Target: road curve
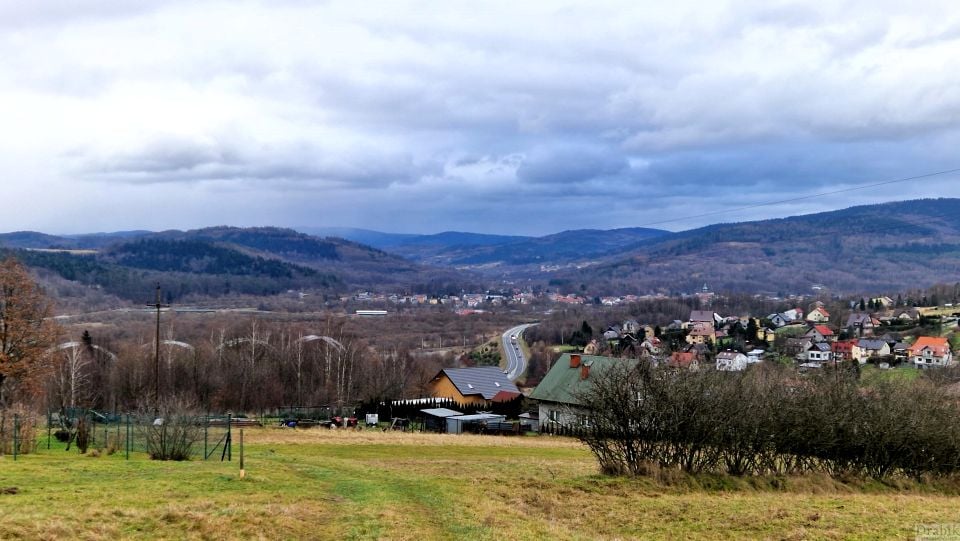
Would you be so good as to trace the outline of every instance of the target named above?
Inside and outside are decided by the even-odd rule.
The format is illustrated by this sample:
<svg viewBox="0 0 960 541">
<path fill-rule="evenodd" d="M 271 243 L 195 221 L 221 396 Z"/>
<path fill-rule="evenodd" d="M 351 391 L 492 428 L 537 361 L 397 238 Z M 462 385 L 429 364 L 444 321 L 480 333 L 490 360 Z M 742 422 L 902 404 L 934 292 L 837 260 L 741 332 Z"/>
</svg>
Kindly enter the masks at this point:
<svg viewBox="0 0 960 541">
<path fill-rule="evenodd" d="M 503 333 L 501 337 L 504 351 L 506 356 L 507 365 L 505 371 L 508 378 L 513 382 L 526 372 L 527 363 L 519 343 L 522 333 L 528 328 L 538 323 L 530 323 L 516 326 Z M 517 341 L 512 340 L 512 336 L 517 336 Z"/>
</svg>

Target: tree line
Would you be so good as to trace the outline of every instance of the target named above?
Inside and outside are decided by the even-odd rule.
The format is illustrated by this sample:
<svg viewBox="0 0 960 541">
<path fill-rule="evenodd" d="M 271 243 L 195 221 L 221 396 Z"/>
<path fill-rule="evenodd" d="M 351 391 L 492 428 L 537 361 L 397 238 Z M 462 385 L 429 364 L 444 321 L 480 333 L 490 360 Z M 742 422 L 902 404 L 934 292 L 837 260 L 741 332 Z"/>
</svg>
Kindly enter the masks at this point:
<svg viewBox="0 0 960 541">
<path fill-rule="evenodd" d="M 51 408 L 90 408 L 105 411 L 134 411 L 149 403 L 156 404 L 173 399 L 193 404 L 197 410 L 237 413 L 271 409 L 286 405 L 322 405 L 348 410 L 363 401 L 392 399 L 421 394 L 426 381 L 441 368 L 442 360 L 418 360 L 404 347 L 371 343 L 350 326 L 345 318 L 333 316 L 298 322 L 224 319 L 188 320 L 189 328 L 181 334 L 175 333 L 173 314 L 165 315 L 158 342 L 153 325 L 129 324 L 96 335 L 84 330 L 78 337 L 54 320 L 50 302 L 24 266 L 11 258 L 0 262 L 0 409 L 19 403 Z"/>
</svg>

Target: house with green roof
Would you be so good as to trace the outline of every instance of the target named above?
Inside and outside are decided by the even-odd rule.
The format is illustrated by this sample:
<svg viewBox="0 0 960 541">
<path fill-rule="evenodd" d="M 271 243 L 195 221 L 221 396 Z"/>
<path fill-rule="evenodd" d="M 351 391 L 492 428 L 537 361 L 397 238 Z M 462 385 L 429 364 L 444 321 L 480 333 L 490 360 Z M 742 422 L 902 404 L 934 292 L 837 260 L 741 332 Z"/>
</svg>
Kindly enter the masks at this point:
<svg viewBox="0 0 960 541">
<path fill-rule="evenodd" d="M 562 426 L 578 426 L 584 423 L 589 412 L 581 405 L 579 397 L 590 390 L 598 377 L 611 367 L 619 365 L 635 365 L 637 360 L 577 354 L 564 354 L 554 364 L 540 383 L 529 396 L 539 402 L 539 416 L 541 429 Z"/>
</svg>

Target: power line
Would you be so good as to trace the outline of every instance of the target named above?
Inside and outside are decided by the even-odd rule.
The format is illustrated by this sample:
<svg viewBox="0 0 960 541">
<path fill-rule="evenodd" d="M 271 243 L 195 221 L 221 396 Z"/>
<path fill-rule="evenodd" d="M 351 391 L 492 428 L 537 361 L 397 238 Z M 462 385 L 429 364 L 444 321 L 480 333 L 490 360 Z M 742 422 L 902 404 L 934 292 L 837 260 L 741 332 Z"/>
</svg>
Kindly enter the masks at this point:
<svg viewBox="0 0 960 541">
<path fill-rule="evenodd" d="M 645 227 L 718 215 L 793 202 L 866 189 L 899 183 L 934 177 L 960 172 L 960 167 L 946 170 L 908 177 L 854 186 L 846 188 L 801 196 L 780 200 L 767 202 L 687 216 L 645 223 L 635 227 Z"/>
</svg>

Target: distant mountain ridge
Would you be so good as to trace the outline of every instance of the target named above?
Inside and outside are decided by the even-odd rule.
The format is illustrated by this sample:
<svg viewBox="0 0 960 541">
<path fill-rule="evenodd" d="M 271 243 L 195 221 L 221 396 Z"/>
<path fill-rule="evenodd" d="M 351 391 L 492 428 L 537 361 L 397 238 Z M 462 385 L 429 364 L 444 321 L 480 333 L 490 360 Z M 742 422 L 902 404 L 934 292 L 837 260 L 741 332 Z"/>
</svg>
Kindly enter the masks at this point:
<svg viewBox="0 0 960 541">
<path fill-rule="evenodd" d="M 299 230 L 335 233 L 359 242 L 366 242 L 381 249 L 424 264 L 465 268 L 494 268 L 498 274 L 520 271 L 539 272 L 539 266 L 563 266 L 615 253 L 626 245 L 669 234 L 667 231 L 645 228 L 625 228 L 609 230 L 571 230 L 540 237 L 481 234 L 451 231 L 427 235 L 394 234 L 382 233 L 368 230 L 299 228 Z"/>
<path fill-rule="evenodd" d="M 288 289 L 343 291 L 362 289 L 446 293 L 481 289 L 516 280 L 595 295 L 693 292 L 706 283 L 714 290 L 753 292 L 809 292 L 814 284 L 839 292 L 891 292 L 946 282 L 960 282 L 960 199 L 927 199 L 852 207 L 844 210 L 750 222 L 718 224 L 676 233 L 653 229 L 574 230 L 536 237 L 447 232 L 430 235 L 394 234 L 344 228 L 329 230 L 330 236 L 320 237 L 291 229 L 272 227 L 243 228 L 222 226 L 186 231 L 145 232 L 141 231 L 61 236 L 25 231 L 0 234 L 0 245 L 35 267 L 48 269 L 66 279 L 98 286 L 130 299 L 157 280 L 185 284 L 177 294 L 219 295 L 231 292 L 271 294 Z M 359 238 L 375 241 L 378 246 L 364 245 Z"/>
<path fill-rule="evenodd" d="M 187 231 L 172 230 L 154 233 L 61 237 L 31 232 L 0 234 L 0 246 L 29 265 L 53 272 L 65 279 L 98 287 L 122 298 L 139 299 L 158 282 L 165 282 L 173 298 L 191 296 L 218 296 L 236 293 L 252 295 L 273 295 L 290 289 L 334 292 L 355 289 L 430 289 L 459 291 L 471 276 L 449 269 L 431 269 L 377 249 L 338 238 L 319 238 L 283 228 L 240 228 L 223 226 Z"/>
<path fill-rule="evenodd" d="M 683 292 L 694 292 L 705 283 L 715 290 L 753 292 L 810 292 L 814 283 L 839 292 L 897 291 L 940 283 L 960 282 L 960 199 L 924 199 L 853 207 L 835 211 L 760 221 L 712 225 L 639 242 L 594 266 L 555 274 L 552 279 L 555 284 L 590 284 L 594 291 Z"/>
</svg>

